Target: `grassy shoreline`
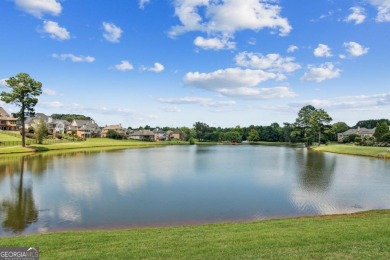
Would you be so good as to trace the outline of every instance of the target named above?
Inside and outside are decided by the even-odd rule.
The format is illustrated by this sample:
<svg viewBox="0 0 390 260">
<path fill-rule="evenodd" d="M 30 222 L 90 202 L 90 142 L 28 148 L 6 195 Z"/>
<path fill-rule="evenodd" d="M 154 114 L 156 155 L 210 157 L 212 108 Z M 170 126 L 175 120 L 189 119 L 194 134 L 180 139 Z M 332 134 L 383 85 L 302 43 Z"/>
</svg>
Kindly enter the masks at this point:
<svg viewBox="0 0 390 260">
<path fill-rule="evenodd" d="M 123 230 L 103 231 L 84 231 L 52 233 L 0 238 L 0 246 L 32 246 L 39 247 L 41 259 L 144 259 L 166 258 L 173 259 L 308 259 L 390 259 L 390 210 L 376 210 L 346 215 L 337 215 L 283 219 L 277 219 L 254 222 L 209 224 L 192 226 L 153 228 L 143 228 Z"/>
<path fill-rule="evenodd" d="M 386 159 L 390 159 L 390 152 L 387 152 L 387 148 L 385 147 L 375 147 L 361 146 L 357 146 L 349 144 L 330 144 L 328 145 L 314 146 L 310 148 L 314 151 L 325 152 L 350 155 L 365 156 L 380 158 Z"/>
</svg>

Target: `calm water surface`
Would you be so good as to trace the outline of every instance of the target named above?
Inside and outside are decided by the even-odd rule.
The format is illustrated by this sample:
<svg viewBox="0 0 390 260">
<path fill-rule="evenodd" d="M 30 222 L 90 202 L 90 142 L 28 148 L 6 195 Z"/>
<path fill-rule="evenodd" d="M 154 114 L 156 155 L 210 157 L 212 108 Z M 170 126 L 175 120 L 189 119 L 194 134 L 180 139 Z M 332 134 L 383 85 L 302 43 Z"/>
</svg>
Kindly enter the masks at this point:
<svg viewBox="0 0 390 260">
<path fill-rule="evenodd" d="M 361 157 L 312 152 L 300 148 L 240 145 L 242 146 L 225 146 L 173 146 L 143 149 L 135 149 L 100 152 L 69 153 L 53 155 L 44 154 L 24 157 L 0 157 L 0 235 L 5 236 L 26 233 L 60 230 L 93 229 L 190 224 L 221 221 L 254 220 L 276 217 L 348 213 L 365 210 L 390 208 L 390 161 Z"/>
</svg>

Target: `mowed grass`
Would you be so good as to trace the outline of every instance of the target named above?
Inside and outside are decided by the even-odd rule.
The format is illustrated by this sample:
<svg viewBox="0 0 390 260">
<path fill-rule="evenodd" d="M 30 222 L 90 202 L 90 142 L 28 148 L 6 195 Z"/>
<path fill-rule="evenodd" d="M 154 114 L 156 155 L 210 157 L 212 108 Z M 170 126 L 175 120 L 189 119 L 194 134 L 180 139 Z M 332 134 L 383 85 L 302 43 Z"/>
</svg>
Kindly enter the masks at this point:
<svg viewBox="0 0 390 260">
<path fill-rule="evenodd" d="M 390 158 L 390 152 L 387 152 L 387 148 L 385 147 L 377 147 L 359 146 L 344 144 L 331 144 L 327 145 L 323 145 L 311 148 L 316 151 L 327 152 L 337 153 L 342 154 L 359 155 L 363 156 L 380 157 Z"/>
<path fill-rule="evenodd" d="M 1 133 L 0 134 L 0 142 L 11 141 L 21 141 L 21 136 L 20 138 L 5 134 Z"/>
<path fill-rule="evenodd" d="M 151 147 L 163 145 L 177 144 L 172 142 L 149 142 L 130 140 L 116 140 L 105 138 L 90 138 L 85 141 L 60 143 L 56 144 L 42 145 L 36 144 L 28 146 L 24 148 L 20 146 L 8 147 L 0 147 L 0 154 L 20 153 L 39 152 L 53 151 L 74 149 L 75 150 L 83 150 L 97 148 L 136 148 Z"/>
<path fill-rule="evenodd" d="M 342 215 L 272 220 L 248 223 L 227 223 L 180 227 L 151 228 L 107 231 L 86 231 L 53 233 L 4 238 L 0 238 L 0 246 L 7 246 L 40 247 L 40 259 L 390 259 L 390 210 L 359 213 L 350 215 Z"/>
</svg>

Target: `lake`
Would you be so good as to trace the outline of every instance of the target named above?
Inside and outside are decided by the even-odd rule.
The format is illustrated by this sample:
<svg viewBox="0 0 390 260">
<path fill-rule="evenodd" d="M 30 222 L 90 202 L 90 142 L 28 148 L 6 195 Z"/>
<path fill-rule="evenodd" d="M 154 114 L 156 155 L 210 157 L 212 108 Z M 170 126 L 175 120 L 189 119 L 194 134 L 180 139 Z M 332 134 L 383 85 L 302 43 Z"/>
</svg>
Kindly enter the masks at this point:
<svg viewBox="0 0 390 260">
<path fill-rule="evenodd" d="M 249 221 L 283 217 L 345 213 L 374 209 L 390 209 L 390 161 L 380 159 L 315 152 L 306 149 L 278 146 L 240 145 L 217 145 L 213 146 L 174 146 L 94 152 L 75 152 L 56 154 L 41 154 L 25 156 L 0 156 L 0 236 L 63 230 L 128 228 L 133 227 L 177 225 L 233 221 Z"/>
</svg>

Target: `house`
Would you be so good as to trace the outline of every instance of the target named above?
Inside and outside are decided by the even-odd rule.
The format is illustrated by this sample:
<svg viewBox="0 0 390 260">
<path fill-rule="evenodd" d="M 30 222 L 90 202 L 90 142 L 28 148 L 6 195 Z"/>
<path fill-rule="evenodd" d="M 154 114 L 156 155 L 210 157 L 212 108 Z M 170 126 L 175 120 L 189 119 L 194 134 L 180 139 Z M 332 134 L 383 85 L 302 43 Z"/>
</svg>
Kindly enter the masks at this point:
<svg viewBox="0 0 390 260">
<path fill-rule="evenodd" d="M 54 120 L 53 122 L 52 133 L 55 134 L 64 134 L 66 133 L 66 129 L 71 123 L 66 120 Z"/>
<path fill-rule="evenodd" d="M 73 120 L 71 124 L 67 127 L 66 132 L 66 133 L 71 135 L 74 134 L 78 137 L 81 138 L 87 138 L 100 137 L 101 135 L 101 130 L 99 126 L 92 120 Z"/>
<path fill-rule="evenodd" d="M 173 139 L 182 140 L 183 136 L 182 132 L 180 130 L 172 131 L 171 130 L 167 132 L 169 136 L 170 139 Z"/>
<path fill-rule="evenodd" d="M 130 134 L 129 137 L 132 139 L 144 141 L 156 141 L 156 134 L 149 130 L 139 130 Z"/>
<path fill-rule="evenodd" d="M 167 133 L 161 129 L 160 128 L 156 128 L 153 132 L 155 135 L 155 140 L 158 141 L 164 141 L 169 140 L 169 137 Z"/>
<path fill-rule="evenodd" d="M 354 134 L 358 135 L 363 138 L 364 137 L 373 137 L 375 132 L 375 130 L 376 128 L 371 129 L 363 128 L 358 127 L 357 129 L 350 129 L 342 133 L 339 133 L 337 136 L 338 142 L 343 142 L 344 138 L 348 137 L 350 135 Z"/>
<path fill-rule="evenodd" d="M 113 130 L 120 134 L 125 136 L 127 133 L 126 129 L 123 128 L 121 124 L 117 124 L 119 125 L 109 125 L 103 128 L 101 133 L 101 137 L 105 138 L 106 136 L 107 138 L 107 134 L 109 130 Z"/>
<path fill-rule="evenodd" d="M 15 118 L 4 110 L 1 106 L 0 109 L 0 130 L 17 131 L 18 129 L 17 123 L 17 119 Z"/>
</svg>

